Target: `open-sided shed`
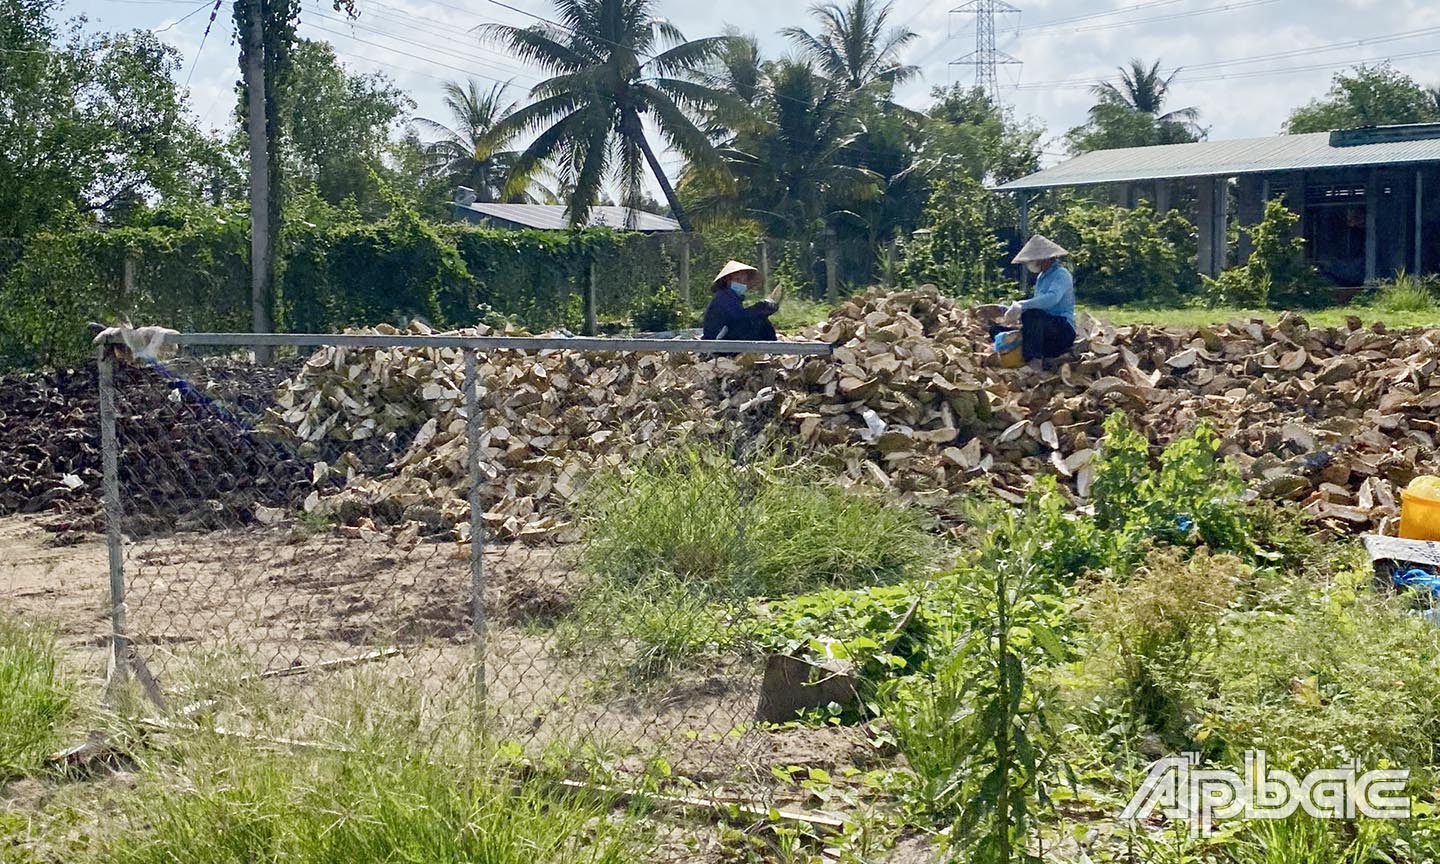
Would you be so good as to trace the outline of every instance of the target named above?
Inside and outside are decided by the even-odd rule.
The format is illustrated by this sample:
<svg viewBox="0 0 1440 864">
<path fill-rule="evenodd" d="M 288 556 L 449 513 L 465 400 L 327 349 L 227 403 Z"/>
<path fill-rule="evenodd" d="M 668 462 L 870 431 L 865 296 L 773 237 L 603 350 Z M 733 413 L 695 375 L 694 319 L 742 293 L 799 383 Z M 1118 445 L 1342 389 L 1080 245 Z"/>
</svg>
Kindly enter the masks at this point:
<svg viewBox="0 0 1440 864">
<path fill-rule="evenodd" d="M 1127 200 L 1149 197 L 1161 211 L 1168 208 L 1176 184 L 1192 184 L 1197 194 L 1199 242 L 1197 268 L 1203 273 L 1216 276 L 1225 265 L 1225 240 L 1233 193 L 1235 216 L 1244 227 L 1260 220 L 1266 201 L 1280 197 L 1301 216 L 1300 228 L 1307 242 L 1307 255 L 1322 272 L 1341 285 L 1354 285 L 1404 269 L 1419 273 L 1440 271 L 1440 124 L 1413 124 L 1272 137 L 1093 151 L 996 188 L 1020 195 L 1022 218 L 1029 193 L 1041 189 L 1111 185 L 1125 189 Z"/>
</svg>

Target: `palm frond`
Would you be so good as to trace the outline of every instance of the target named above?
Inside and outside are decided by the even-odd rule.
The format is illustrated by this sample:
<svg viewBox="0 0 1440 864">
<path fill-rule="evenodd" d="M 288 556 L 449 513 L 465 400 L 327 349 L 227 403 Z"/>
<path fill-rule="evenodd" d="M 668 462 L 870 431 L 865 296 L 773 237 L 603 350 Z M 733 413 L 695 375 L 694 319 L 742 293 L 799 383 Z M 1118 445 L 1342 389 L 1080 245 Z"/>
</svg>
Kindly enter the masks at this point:
<svg viewBox="0 0 1440 864">
<path fill-rule="evenodd" d="M 566 42 L 563 31 L 547 25 L 538 25 L 523 28 L 504 24 L 487 24 L 478 29 L 482 37 L 505 46 L 520 59 L 540 67 L 553 74 L 575 72 L 592 62 L 595 58 L 582 55 Z"/>
<path fill-rule="evenodd" d="M 571 197 L 567 205 L 567 217 L 572 227 L 582 227 L 588 223 L 590 209 L 599 194 L 610 163 L 608 142 L 611 130 L 608 123 L 594 122 L 594 118 L 590 118 L 588 135 L 572 152 L 572 168 L 576 169 L 574 187 Z M 588 112 L 594 112 L 593 106 Z"/>
<path fill-rule="evenodd" d="M 540 126 L 563 114 L 567 114 L 580 108 L 582 104 L 574 93 L 562 93 L 539 100 L 519 109 L 505 118 L 495 126 L 497 133 L 517 136 L 531 133 Z"/>
<path fill-rule="evenodd" d="M 641 85 L 640 91 L 645 95 L 647 107 L 653 114 L 660 134 L 671 146 L 689 161 L 707 169 L 723 170 L 723 164 L 710 140 L 704 133 L 676 103 L 667 92 L 657 86 Z M 683 85 L 689 82 L 670 82 Z M 698 87 L 702 85 L 688 85 Z"/>
<path fill-rule="evenodd" d="M 651 59 L 645 66 L 646 70 L 658 75 L 670 76 L 679 73 L 692 73 L 698 70 L 708 61 L 720 56 L 724 50 L 728 41 L 725 36 L 703 38 L 675 46 Z"/>
</svg>

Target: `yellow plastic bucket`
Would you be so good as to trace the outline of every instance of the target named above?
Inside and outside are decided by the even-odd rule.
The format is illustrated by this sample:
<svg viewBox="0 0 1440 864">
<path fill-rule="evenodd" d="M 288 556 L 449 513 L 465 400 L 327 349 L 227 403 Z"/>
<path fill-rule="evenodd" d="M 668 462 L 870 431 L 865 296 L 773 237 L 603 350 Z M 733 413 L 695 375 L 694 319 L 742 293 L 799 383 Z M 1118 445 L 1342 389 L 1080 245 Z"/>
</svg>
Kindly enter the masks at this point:
<svg viewBox="0 0 1440 864">
<path fill-rule="evenodd" d="M 1402 503 L 1399 536 L 1406 539 L 1435 541 L 1440 539 L 1440 476 L 1421 476 L 1415 478 L 1402 493 Z"/>
<path fill-rule="evenodd" d="M 1017 331 L 1006 331 L 996 335 L 994 339 L 994 348 L 1002 368 L 1018 368 L 1024 365 L 1021 333 Z"/>
</svg>

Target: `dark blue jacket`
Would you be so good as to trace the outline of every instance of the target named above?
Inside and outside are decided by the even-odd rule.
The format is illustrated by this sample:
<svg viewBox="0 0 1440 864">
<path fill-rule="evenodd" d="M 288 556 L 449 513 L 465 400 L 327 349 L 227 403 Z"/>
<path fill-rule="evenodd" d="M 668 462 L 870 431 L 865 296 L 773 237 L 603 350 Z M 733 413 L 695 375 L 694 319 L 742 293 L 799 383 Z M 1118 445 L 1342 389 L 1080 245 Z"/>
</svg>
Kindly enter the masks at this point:
<svg viewBox="0 0 1440 864">
<path fill-rule="evenodd" d="M 755 341 L 774 341 L 778 338 L 775 329 L 768 318 L 776 312 L 776 305 L 767 300 L 745 307 L 738 295 L 727 287 L 722 287 L 715 290 L 703 318 L 703 339 L 712 340 L 717 339 Z"/>
</svg>

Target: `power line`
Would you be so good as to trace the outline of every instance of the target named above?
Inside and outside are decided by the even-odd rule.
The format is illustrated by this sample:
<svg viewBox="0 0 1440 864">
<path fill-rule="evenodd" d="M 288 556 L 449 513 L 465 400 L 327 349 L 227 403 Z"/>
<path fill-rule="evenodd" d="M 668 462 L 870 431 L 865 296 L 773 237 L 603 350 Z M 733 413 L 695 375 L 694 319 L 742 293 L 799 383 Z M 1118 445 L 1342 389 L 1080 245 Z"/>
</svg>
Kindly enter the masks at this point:
<svg viewBox="0 0 1440 864">
<path fill-rule="evenodd" d="M 407 38 L 384 30 L 366 26 L 345 18 L 312 10 L 312 14 L 329 21 L 336 21 L 354 29 L 376 34 L 388 39 L 439 53 L 461 61 L 475 63 L 495 70 L 502 73 L 509 73 L 514 77 L 537 83 L 539 79 L 523 74 L 523 70 L 515 67 L 498 64 L 481 58 L 477 58 L 448 46 L 443 46 L 430 42 Z"/>
<path fill-rule="evenodd" d="M 1094 32 L 1197 17 L 1206 15 L 1233 11 L 1280 2 L 1280 0 L 1242 0 L 1242 2 L 1227 3 L 1223 5 L 1147 18 L 1075 27 L 1047 27 L 1046 30 L 1063 30 L 1068 33 Z"/>
<path fill-rule="evenodd" d="M 1303 66 L 1264 70 L 1254 70 L 1216 74 L 1189 79 L 1193 81 L 1213 81 L 1251 78 L 1308 71 L 1331 70 L 1357 65 L 1419 58 L 1440 55 L 1440 49 L 1427 49 L 1418 51 L 1379 57 L 1357 58 L 1343 62 L 1331 61 Z"/>
<path fill-rule="evenodd" d="M 1150 1 L 1104 11 L 1084 14 L 1022 26 L 1016 29 L 1015 33 L 1031 32 L 1056 28 L 1073 23 L 1135 12 L 1165 6 L 1180 4 L 1189 0 L 1152 0 Z"/>
<path fill-rule="evenodd" d="M 466 68 L 445 63 L 412 53 L 381 43 L 361 38 L 345 32 L 324 27 L 309 21 L 301 21 L 302 25 L 330 34 L 346 38 L 358 43 L 371 46 L 422 62 L 438 68 L 443 68 L 473 77 L 501 84 L 506 84 L 510 82 Z"/>
<path fill-rule="evenodd" d="M 1436 26 L 1331 43 L 1284 51 L 1177 66 L 1176 71 L 1184 70 L 1188 72 L 1305 56 L 1349 48 L 1360 47 L 1440 34 L 1440 26 Z M 1099 83 L 1118 82 L 1122 78 L 1112 73 L 1096 74 L 1037 82 L 1030 82 L 1020 85 L 1018 89 L 1032 89 L 1074 87 L 1089 87 Z M 1187 76 L 1188 81 L 1198 80 Z"/>
<path fill-rule="evenodd" d="M 158 35 L 160 33 L 167 32 L 210 6 L 212 0 L 205 0 L 200 5 L 190 12 L 173 22 L 165 26 L 158 29 L 152 29 L 151 32 Z M 217 10 L 221 0 L 215 0 Z"/>
<path fill-rule="evenodd" d="M 183 87 L 188 88 L 210 33 L 222 4 L 223 0 L 215 0 L 212 11 L 201 41 L 192 60 L 191 67 Z M 208 0 L 205 5 L 209 5 Z"/>
</svg>

